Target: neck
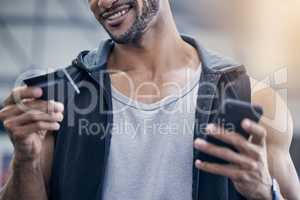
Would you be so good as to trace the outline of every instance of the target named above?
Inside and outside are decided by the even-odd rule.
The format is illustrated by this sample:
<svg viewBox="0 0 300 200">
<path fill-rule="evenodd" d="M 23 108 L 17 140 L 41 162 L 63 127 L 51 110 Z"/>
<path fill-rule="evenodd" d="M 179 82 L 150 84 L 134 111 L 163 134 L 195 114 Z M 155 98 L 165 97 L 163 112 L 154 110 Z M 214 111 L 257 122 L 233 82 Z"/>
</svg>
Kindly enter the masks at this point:
<svg viewBox="0 0 300 200">
<path fill-rule="evenodd" d="M 161 10 L 163 14 L 158 14 L 155 24 L 151 24 L 149 29 L 145 31 L 142 37 L 137 44 L 116 44 L 114 49 L 110 57 L 109 64 L 114 69 L 127 71 L 136 70 L 144 70 L 151 71 L 154 73 L 159 73 L 165 71 L 169 68 L 179 67 L 184 65 L 188 65 L 188 62 L 192 62 L 195 61 L 195 55 L 197 55 L 195 49 L 183 41 L 176 27 L 169 5 L 164 5 L 165 10 Z M 196 63 L 190 63 L 191 66 Z"/>
</svg>

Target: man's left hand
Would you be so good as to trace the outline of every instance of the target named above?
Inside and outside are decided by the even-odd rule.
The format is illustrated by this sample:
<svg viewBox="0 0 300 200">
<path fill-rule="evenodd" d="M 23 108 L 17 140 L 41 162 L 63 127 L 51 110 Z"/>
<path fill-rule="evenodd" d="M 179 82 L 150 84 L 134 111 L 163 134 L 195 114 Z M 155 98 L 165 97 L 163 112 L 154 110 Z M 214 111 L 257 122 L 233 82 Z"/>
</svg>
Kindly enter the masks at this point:
<svg viewBox="0 0 300 200">
<path fill-rule="evenodd" d="M 263 199 L 267 200 L 272 199 L 272 191 L 271 193 L 272 179 L 268 167 L 266 140 L 266 129 L 262 126 L 248 119 L 242 121 L 242 126 L 250 135 L 248 140 L 239 134 L 234 132 L 230 132 L 220 127 L 218 127 L 212 124 L 208 125 L 206 129 L 207 133 L 217 139 L 233 146 L 238 152 L 236 152 L 228 148 L 214 145 L 209 143 L 201 139 L 195 139 L 195 148 L 203 152 L 216 157 L 221 158 L 229 162 L 231 164 L 222 164 L 212 163 L 196 160 L 195 166 L 199 169 L 211 173 L 223 176 L 229 177 L 232 181 L 238 192 L 248 199 Z"/>
</svg>

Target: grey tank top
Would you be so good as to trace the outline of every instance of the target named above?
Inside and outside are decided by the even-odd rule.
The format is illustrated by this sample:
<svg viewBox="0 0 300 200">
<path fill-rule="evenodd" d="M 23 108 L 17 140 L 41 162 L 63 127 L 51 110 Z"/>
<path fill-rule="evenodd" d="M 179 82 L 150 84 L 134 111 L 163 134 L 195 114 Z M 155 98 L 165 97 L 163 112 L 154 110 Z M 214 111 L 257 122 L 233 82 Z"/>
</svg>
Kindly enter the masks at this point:
<svg viewBox="0 0 300 200">
<path fill-rule="evenodd" d="M 192 200 L 192 178 L 193 156 L 193 134 L 195 119 L 196 102 L 200 76 L 201 72 L 201 66 L 199 66 L 196 74 L 192 75 L 192 78 L 185 87 L 172 96 L 168 96 L 158 102 L 151 104 L 147 104 L 135 101 L 124 95 L 112 87 L 112 94 L 114 118 L 114 123 L 112 131 L 112 135 L 111 146 L 108 159 L 108 165 L 104 182 L 103 200 Z"/>
</svg>

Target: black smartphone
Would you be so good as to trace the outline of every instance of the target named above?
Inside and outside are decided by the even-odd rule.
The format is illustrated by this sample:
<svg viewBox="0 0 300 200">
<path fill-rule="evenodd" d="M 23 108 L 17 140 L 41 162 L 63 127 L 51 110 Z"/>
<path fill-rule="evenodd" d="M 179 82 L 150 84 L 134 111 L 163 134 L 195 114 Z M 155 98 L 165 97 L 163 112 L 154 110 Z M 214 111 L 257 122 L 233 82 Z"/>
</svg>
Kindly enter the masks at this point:
<svg viewBox="0 0 300 200">
<path fill-rule="evenodd" d="M 239 134 L 248 139 L 249 135 L 241 126 L 241 122 L 246 118 L 247 118 L 258 123 L 263 113 L 263 109 L 257 105 L 253 105 L 247 102 L 242 101 L 233 99 L 226 99 L 222 104 L 221 108 L 216 116 L 213 121 L 215 124 L 225 128 L 227 130 L 235 132 Z M 221 141 L 216 139 L 208 134 L 203 136 L 206 141 L 213 144 L 220 146 L 229 148 L 237 152 L 237 150 L 232 146 Z M 215 156 L 205 155 L 204 157 L 199 159 L 204 159 L 203 161 L 213 162 L 216 163 L 227 164 L 228 162 L 222 159 L 214 157 Z"/>
</svg>

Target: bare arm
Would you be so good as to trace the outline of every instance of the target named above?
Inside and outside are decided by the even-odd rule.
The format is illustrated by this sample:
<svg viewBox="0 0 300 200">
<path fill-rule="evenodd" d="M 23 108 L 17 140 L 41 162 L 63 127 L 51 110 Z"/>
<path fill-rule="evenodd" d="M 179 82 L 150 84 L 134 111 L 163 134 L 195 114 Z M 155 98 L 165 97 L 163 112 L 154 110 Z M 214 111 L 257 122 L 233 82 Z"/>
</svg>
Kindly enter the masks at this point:
<svg viewBox="0 0 300 200">
<path fill-rule="evenodd" d="M 34 199 L 44 200 L 48 199 L 47 197 L 49 194 L 49 182 L 51 174 L 52 159 L 53 155 L 53 150 L 54 140 L 53 135 L 47 135 L 43 142 L 43 148 L 41 153 L 41 157 L 38 162 L 19 163 L 14 158 L 11 164 L 11 175 L 8 181 L 3 189 L 0 194 L 0 199 L 3 200 L 25 199 L 29 199 L 36 200 Z"/>
<path fill-rule="evenodd" d="M 3 197 L 2 195 L 1 200 L 7 200 L 28 199 L 35 199 L 46 200 L 47 198 L 45 183 L 42 174 L 42 170 L 40 166 L 40 163 L 24 163 L 20 164 L 15 162 L 13 164 L 13 171 L 12 175 L 7 184 L 3 192 Z"/>
<path fill-rule="evenodd" d="M 289 153 L 289 148 L 291 143 L 293 130 L 291 116 L 285 102 L 280 97 L 277 93 L 268 86 L 260 84 L 263 88 L 253 88 L 253 81 L 252 84 L 252 103 L 261 105 L 264 110 L 264 115 L 259 123 L 257 123 L 248 119 L 244 119 L 241 124 L 243 129 L 251 136 L 248 138 L 242 137 L 240 134 L 227 130 L 220 126 L 209 124 L 206 129 L 206 132 L 216 139 L 226 143 L 232 145 L 237 151 L 210 143 L 204 140 L 199 138 L 195 140 L 195 148 L 205 153 L 224 159 L 231 164 L 222 164 L 209 162 L 205 161 L 197 160 L 195 164 L 198 169 L 211 173 L 229 177 L 239 193 L 248 199 L 272 199 L 272 178 L 276 178 L 279 183 L 281 190 L 281 199 L 286 198 L 290 200 L 299 200 L 299 192 L 300 186 L 297 174 Z"/>
<path fill-rule="evenodd" d="M 281 192 L 284 198 L 293 200 L 300 199 L 299 193 L 300 189 L 299 179 L 292 160 L 290 154 L 289 149 L 291 144 L 293 133 L 293 124 L 291 115 L 288 109 L 286 104 L 283 100 L 274 90 L 267 86 L 260 83 L 255 83 L 253 80 L 252 85 L 259 90 L 254 90 L 252 98 L 252 102 L 263 106 L 265 112 L 263 120 L 262 118 L 262 123 L 266 129 L 268 134 L 266 139 L 267 143 L 267 149 L 268 157 L 269 169 L 271 176 L 277 180 L 280 186 Z"/>
<path fill-rule="evenodd" d="M 0 120 L 2 120 L 9 134 L 11 140 L 14 146 L 14 158 L 11 165 L 11 176 L 0 194 L 0 200 L 48 200 L 49 182 L 51 171 L 54 143 L 53 131 L 59 129 L 59 125 L 56 123 L 62 120 L 62 114 L 63 110 L 62 106 L 54 102 L 49 102 L 38 100 L 31 100 L 34 97 L 32 89 L 28 88 L 19 88 L 13 92 L 17 93 L 21 98 L 24 104 L 26 104 L 26 108 L 21 108 L 12 103 L 12 95 L 6 100 L 5 107 L 0 112 Z M 32 98 L 29 100 L 23 100 L 26 98 Z"/>
</svg>

